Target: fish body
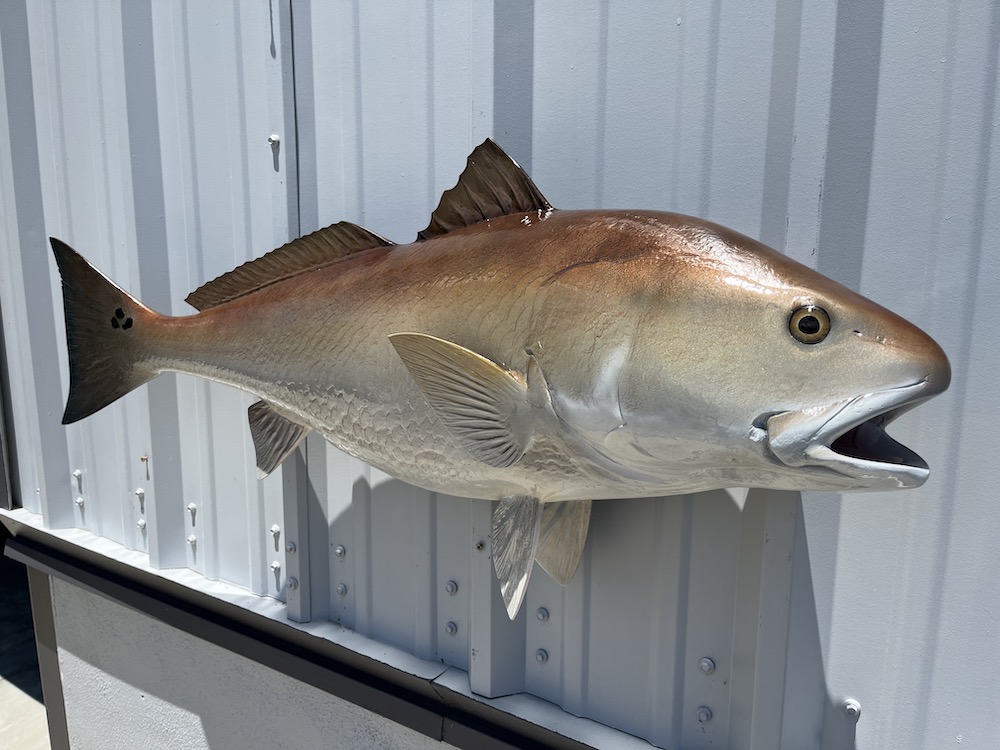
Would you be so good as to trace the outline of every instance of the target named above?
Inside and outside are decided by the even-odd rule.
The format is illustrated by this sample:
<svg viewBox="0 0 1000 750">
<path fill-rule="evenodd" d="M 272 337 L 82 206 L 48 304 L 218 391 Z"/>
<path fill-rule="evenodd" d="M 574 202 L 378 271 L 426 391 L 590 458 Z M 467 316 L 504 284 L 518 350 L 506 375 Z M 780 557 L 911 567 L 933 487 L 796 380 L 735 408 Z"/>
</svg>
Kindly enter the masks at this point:
<svg viewBox="0 0 1000 750">
<path fill-rule="evenodd" d="M 918 328 L 841 285 L 745 236 L 700 219 L 655 211 L 554 211 L 522 170 L 488 140 L 473 153 L 457 187 L 448 192 L 417 242 L 397 246 L 353 224 L 333 225 L 208 283 L 188 298 L 202 312 L 181 318 L 159 315 L 113 285 L 62 242 L 52 240 L 63 281 L 72 379 L 64 422 L 78 420 L 163 371 L 184 372 L 233 385 L 260 396 L 248 415 L 262 475 L 276 467 L 312 429 L 339 448 L 405 481 L 434 491 L 500 502 L 493 522 L 494 559 L 510 617 L 517 613 L 535 560 L 563 584 L 571 578 L 586 540 L 591 500 L 664 495 L 735 486 L 835 490 L 916 487 L 928 477 L 926 463 L 885 434 L 883 427 L 903 411 L 945 389 L 951 376 L 947 358 L 935 342 Z"/>
</svg>

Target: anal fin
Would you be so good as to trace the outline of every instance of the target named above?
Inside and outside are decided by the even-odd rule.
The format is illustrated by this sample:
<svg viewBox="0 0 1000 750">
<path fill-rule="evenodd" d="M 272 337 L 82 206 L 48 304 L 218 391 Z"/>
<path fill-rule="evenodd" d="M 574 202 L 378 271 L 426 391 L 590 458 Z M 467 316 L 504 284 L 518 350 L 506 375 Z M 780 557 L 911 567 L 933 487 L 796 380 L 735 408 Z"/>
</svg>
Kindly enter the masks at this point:
<svg viewBox="0 0 1000 750">
<path fill-rule="evenodd" d="M 538 549 L 536 553 L 536 561 L 553 579 L 564 586 L 572 579 L 577 569 L 585 547 L 589 528 L 592 501 L 590 499 L 547 503 L 542 506 Z"/>
<path fill-rule="evenodd" d="M 248 408 L 248 417 L 252 438 L 254 443 L 259 480 L 265 478 L 294 451 L 311 431 L 311 428 L 293 422 L 279 414 L 271 405 L 264 401 L 258 401 Z"/>
<path fill-rule="evenodd" d="M 492 523 L 492 550 L 495 572 L 500 582 L 501 592 L 508 615 L 511 620 L 516 617 L 524 598 L 538 547 L 543 507 L 537 497 L 520 495 L 503 498 L 494 512 Z"/>
</svg>

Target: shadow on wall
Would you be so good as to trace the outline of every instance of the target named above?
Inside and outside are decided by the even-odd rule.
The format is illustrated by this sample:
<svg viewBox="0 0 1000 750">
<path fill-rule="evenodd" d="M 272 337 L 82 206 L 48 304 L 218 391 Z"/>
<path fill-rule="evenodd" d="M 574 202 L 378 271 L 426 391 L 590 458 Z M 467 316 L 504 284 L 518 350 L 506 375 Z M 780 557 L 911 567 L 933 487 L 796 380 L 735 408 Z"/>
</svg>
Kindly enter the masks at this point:
<svg viewBox="0 0 1000 750">
<path fill-rule="evenodd" d="M 42 696 L 35 642 L 34 637 L 26 571 L 23 565 L 10 559 L 2 553 L 7 537 L 7 530 L 0 525 L 0 645 L 0 683 L 6 682 L 19 689 L 37 701 L 42 702 Z"/>
<path fill-rule="evenodd" d="M 468 670 L 472 690 L 489 697 L 526 692 L 664 747 L 821 747 L 825 750 L 853 750 L 857 720 L 844 710 L 844 696 L 829 696 L 800 493 L 756 490 L 748 492 L 742 510 L 728 491 L 715 491 L 675 497 L 595 502 L 586 554 L 574 579 L 564 589 L 536 566 L 521 613 L 514 622 L 507 621 L 489 558 L 489 526 L 493 503 L 435 495 L 390 478 L 373 481 L 368 477 L 354 480 L 348 509 L 329 520 L 327 592 L 330 619 L 419 656 Z M 322 501 L 311 492 L 310 513 L 321 513 Z M 706 656 L 716 667 L 706 675 L 699 664 Z M 702 722 L 706 706 L 713 718 Z"/>
<path fill-rule="evenodd" d="M 854 750 L 856 746 L 856 729 L 860 716 L 849 714 L 845 704 L 846 697 L 830 695 L 827 686 L 810 557 L 805 529 L 802 499 L 800 494 L 796 506 L 795 539 L 790 597 L 789 627 L 785 684 L 782 748 L 813 747 L 823 750 Z"/>
</svg>

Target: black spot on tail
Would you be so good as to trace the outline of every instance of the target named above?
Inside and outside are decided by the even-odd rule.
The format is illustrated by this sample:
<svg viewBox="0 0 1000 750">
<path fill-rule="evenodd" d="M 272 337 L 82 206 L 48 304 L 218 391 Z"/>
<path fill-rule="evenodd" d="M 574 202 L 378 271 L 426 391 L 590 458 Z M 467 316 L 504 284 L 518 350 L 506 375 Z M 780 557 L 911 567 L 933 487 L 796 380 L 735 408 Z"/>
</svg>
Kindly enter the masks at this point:
<svg viewBox="0 0 1000 750">
<path fill-rule="evenodd" d="M 115 310 L 114 316 L 111 319 L 111 324 L 114 329 L 120 329 L 127 330 L 133 326 L 133 320 L 131 317 L 127 317 L 124 310 L 120 307 Z"/>
</svg>

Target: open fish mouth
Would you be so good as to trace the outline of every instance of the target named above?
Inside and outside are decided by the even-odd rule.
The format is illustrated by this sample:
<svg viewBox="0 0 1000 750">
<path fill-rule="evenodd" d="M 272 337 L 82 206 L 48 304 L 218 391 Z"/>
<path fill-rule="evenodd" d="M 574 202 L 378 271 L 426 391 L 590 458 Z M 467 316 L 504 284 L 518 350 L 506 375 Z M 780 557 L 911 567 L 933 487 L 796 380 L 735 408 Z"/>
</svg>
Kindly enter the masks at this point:
<svg viewBox="0 0 1000 750">
<path fill-rule="evenodd" d="M 928 465 L 919 455 L 890 437 L 884 428 L 902 414 L 935 394 L 927 379 L 909 385 L 861 395 L 827 405 L 779 413 L 766 419 L 767 444 L 773 455 L 783 464 L 793 467 L 822 467 L 857 481 L 857 485 L 876 488 L 895 487 L 905 488 L 921 486 L 929 475 Z"/>
</svg>

